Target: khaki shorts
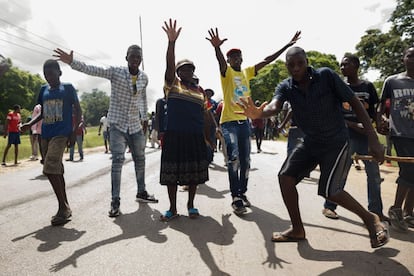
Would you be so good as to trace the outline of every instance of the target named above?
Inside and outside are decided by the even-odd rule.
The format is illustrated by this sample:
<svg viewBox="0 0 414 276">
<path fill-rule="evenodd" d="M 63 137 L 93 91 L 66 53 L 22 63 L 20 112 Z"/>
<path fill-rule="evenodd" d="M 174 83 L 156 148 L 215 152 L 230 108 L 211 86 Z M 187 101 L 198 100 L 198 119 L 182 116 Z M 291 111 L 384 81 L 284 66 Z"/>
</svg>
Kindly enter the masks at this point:
<svg viewBox="0 0 414 276">
<path fill-rule="evenodd" d="M 67 145 L 68 137 L 64 136 L 58 136 L 46 139 L 41 138 L 41 148 L 44 158 L 43 174 L 64 174 L 64 169 L 62 161 L 63 155 Z"/>
</svg>

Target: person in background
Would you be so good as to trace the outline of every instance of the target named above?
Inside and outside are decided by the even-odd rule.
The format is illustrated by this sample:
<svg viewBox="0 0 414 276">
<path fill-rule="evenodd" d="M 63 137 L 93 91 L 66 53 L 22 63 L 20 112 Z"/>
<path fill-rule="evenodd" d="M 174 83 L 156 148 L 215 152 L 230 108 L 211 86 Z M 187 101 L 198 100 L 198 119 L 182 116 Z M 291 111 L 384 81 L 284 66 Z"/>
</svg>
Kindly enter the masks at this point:
<svg viewBox="0 0 414 276">
<path fill-rule="evenodd" d="M 390 133 L 389 132 L 385 135 L 386 139 L 386 154 L 389 156 L 393 155 L 392 154 L 392 142 L 390 137 Z M 390 112 L 390 99 L 387 99 L 385 103 L 385 111 L 383 115 L 385 120 L 389 120 Z M 387 159 L 385 165 L 388 166 L 392 166 L 391 161 Z"/>
<path fill-rule="evenodd" d="M 271 238 L 273 242 L 298 242 L 306 239 L 305 230 L 300 213 L 298 192 L 296 186 L 303 178 L 318 165 L 320 169 L 320 177 L 318 185 L 318 194 L 329 200 L 338 204 L 359 216 L 368 230 L 372 248 L 378 248 L 386 244 L 389 240 L 389 232 L 377 214 L 369 212 L 348 193 L 343 188 L 344 179 L 349 171 L 349 166 L 346 165 L 350 158 L 348 147 L 349 134 L 344 119 L 342 111 L 342 102 L 349 102 L 366 131 L 370 148 L 375 159 L 379 162 L 384 162 L 384 147 L 380 144 L 369 117 L 361 103 L 354 93 L 333 70 L 325 67 L 317 69 L 308 66 L 308 60 L 305 51 L 299 47 L 291 47 L 286 54 L 286 66 L 290 76 L 277 86 L 274 97 L 269 104 L 263 103 L 260 107 L 256 107 L 250 97 L 246 100 L 242 98 L 239 105 L 242 109 L 241 113 L 251 118 L 263 118 L 278 114 L 284 102 L 288 100 L 291 105 L 295 121 L 305 134 L 304 139 L 287 157 L 278 174 L 281 193 L 292 223 L 292 227 L 280 233 L 274 232 Z"/>
<path fill-rule="evenodd" d="M 83 161 L 84 157 L 83 146 L 84 134 L 85 136 L 87 132 L 83 116 L 82 116 L 80 121 L 78 125 L 73 126 L 75 130 L 76 135 L 76 139 L 74 144 L 70 147 L 69 155 L 69 159 L 65 160 L 68 161 L 74 161 L 75 144 L 77 144 L 79 156 L 80 157 L 79 161 Z"/>
<path fill-rule="evenodd" d="M 243 61 L 241 50 L 236 48 L 230 49 L 226 54 L 227 60 L 224 56 L 220 47 L 228 38 L 221 39 L 217 28 L 208 30 L 209 38 L 206 38 L 214 48 L 219 67 L 224 100 L 223 110 L 221 114 L 220 123 L 225 142 L 227 149 L 228 159 L 227 168 L 232 199 L 231 206 L 235 214 L 242 215 L 247 211 L 245 207 L 249 207 L 251 204 L 247 197 L 248 181 L 250 166 L 251 140 L 251 131 L 249 123 L 245 115 L 234 113 L 241 110 L 236 104 L 241 98 L 250 96 L 250 81 L 263 67 L 277 59 L 286 49 L 295 43 L 300 37 L 300 32 L 296 32 L 292 39 L 282 48 L 264 59 L 253 66 L 248 67 L 242 70 L 241 66 Z"/>
<path fill-rule="evenodd" d="M 32 151 L 32 155 L 29 160 L 35 161 L 33 160 L 38 160 L 38 154 L 40 153 L 41 158 L 40 162 L 42 163 L 43 162 L 43 158 L 41 148 L 41 136 L 42 120 L 40 120 L 40 121 L 31 126 L 31 136 L 30 138 Z M 41 112 L 41 106 L 42 105 L 39 104 L 35 105 L 32 112 L 31 119 L 37 117 Z"/>
<path fill-rule="evenodd" d="M 155 123 L 155 128 L 157 131 L 158 136 L 157 137 L 160 143 L 160 147 L 162 148 L 163 142 L 163 137 L 167 127 L 167 120 L 168 122 L 167 113 L 167 103 L 165 97 L 161 98 L 159 98 L 156 102 Z"/>
<path fill-rule="evenodd" d="M 342 59 L 340 65 L 341 72 L 346 78 L 347 84 L 353 91 L 364 107 L 372 122 L 376 122 L 376 107 L 379 101 L 376 90 L 373 84 L 366 80 L 361 80 L 359 76 L 359 69 L 360 63 L 359 58 L 355 55 L 347 53 Z M 349 136 L 349 151 L 351 156 L 356 153 L 360 155 L 368 155 L 369 150 L 368 145 L 368 137 L 365 129 L 348 102 L 344 102 L 342 106 L 344 117 L 348 128 Z M 365 170 L 368 195 L 368 210 L 373 213 L 377 214 L 382 221 L 388 221 L 388 219 L 383 213 L 383 205 L 381 195 L 381 177 L 378 162 L 363 160 Z M 322 212 L 325 217 L 335 219 L 339 217 L 335 210 L 337 206 L 336 204 L 326 200 Z M 351 167 L 353 159 L 349 159 L 347 166 Z M 344 183 L 340 185 L 345 185 L 346 177 Z"/>
<path fill-rule="evenodd" d="M 107 117 L 108 111 L 105 111 L 105 113 L 100 119 L 100 123 L 98 131 L 98 135 L 101 135 L 101 130 L 104 141 L 105 151 L 105 153 L 109 153 L 110 149 L 109 145 L 110 143 L 109 128 L 108 119 Z"/>
<path fill-rule="evenodd" d="M 8 137 L 7 144 L 4 151 L 2 162 L 2 166 L 6 166 L 6 159 L 8 152 L 12 145 L 14 145 L 14 164 L 17 165 L 19 164 L 18 160 L 19 146 L 20 142 L 21 144 L 20 135 L 21 117 L 20 113 L 21 107 L 17 104 L 13 106 L 13 110 L 7 114 L 5 125 L 5 131 L 3 136 L 4 138 Z"/>
<path fill-rule="evenodd" d="M 406 71 L 387 77 L 383 85 L 381 99 L 378 107 L 377 122 L 377 131 L 381 134 L 385 135 L 389 134 L 394 146 L 397 156 L 404 157 L 414 157 L 414 151 L 414 73 L 414 46 L 411 46 L 403 51 L 402 61 Z M 397 187 L 393 205 L 389 208 L 388 213 L 393 228 L 398 231 L 407 232 L 408 227 L 414 227 L 414 216 L 413 212 L 414 202 L 414 163 L 409 163 L 399 162 L 399 176 L 396 181 Z M 386 111 L 386 101 L 390 99 L 390 107 L 389 120 L 385 121 L 383 116 Z"/>
<path fill-rule="evenodd" d="M 264 134 L 265 120 L 266 119 L 259 118 L 255 118 L 257 119 L 253 119 L 251 123 L 252 125 L 253 132 L 255 136 L 256 145 L 257 149 L 257 153 L 259 153 L 263 150 L 261 150 L 261 146 Z M 261 104 L 262 103 L 258 100 L 256 100 L 255 103 L 256 106 L 260 106 Z"/>
<path fill-rule="evenodd" d="M 110 107 L 109 105 L 108 117 L 110 137 L 110 146 L 112 155 L 111 178 L 111 200 L 110 209 L 108 213 L 109 217 L 116 217 L 121 214 L 120 207 L 120 190 L 122 169 L 125 159 L 125 153 L 127 145 L 131 152 L 134 163 L 137 186 L 136 201 L 146 203 L 157 203 L 158 201 L 154 196 L 149 194 L 146 189 L 145 176 L 145 158 L 146 134 L 148 123 L 147 115 L 148 111 L 146 89 L 148 82 L 148 76 L 138 68 L 142 61 L 142 49 L 137 45 L 132 45 L 127 48 L 126 55 L 127 67 L 121 66 L 117 67 L 113 66 L 106 68 L 86 64 L 73 58 L 73 51 L 67 53 L 61 49 L 55 49 L 55 57 L 70 65 L 72 69 L 82 72 L 89 75 L 105 78 L 110 80 L 111 84 Z"/>
<path fill-rule="evenodd" d="M 56 60 L 49 59 L 44 63 L 43 68 L 44 76 L 48 83 L 42 86 L 38 98 L 37 103 L 41 105 L 41 113 L 30 121 L 22 126 L 23 132 L 41 120 L 42 124 L 41 148 L 44 157 L 43 174 L 47 176 L 52 186 L 58 201 L 58 211 L 51 219 L 51 224 L 54 226 L 62 225 L 68 222 L 72 216 L 72 212 L 66 194 L 66 185 L 64 177 L 64 167 L 62 161 L 63 155 L 66 147 L 74 144 L 76 137 L 73 127 L 73 120 L 75 120 L 75 124 L 79 124 L 82 114 L 81 109 L 76 91 L 72 84 L 68 83 L 62 83 L 60 80 L 61 72 L 59 64 Z"/>
</svg>

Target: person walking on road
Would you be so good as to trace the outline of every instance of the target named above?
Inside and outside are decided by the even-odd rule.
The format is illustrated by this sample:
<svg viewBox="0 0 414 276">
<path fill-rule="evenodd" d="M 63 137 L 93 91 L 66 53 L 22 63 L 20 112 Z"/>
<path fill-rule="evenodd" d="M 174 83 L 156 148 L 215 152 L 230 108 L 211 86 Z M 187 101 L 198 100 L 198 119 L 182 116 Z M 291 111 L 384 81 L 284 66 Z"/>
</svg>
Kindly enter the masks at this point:
<svg viewBox="0 0 414 276">
<path fill-rule="evenodd" d="M 111 207 L 109 213 L 109 217 L 115 217 L 120 215 L 120 190 L 122 166 L 125 160 L 125 153 L 127 145 L 132 153 L 132 158 L 134 162 L 137 187 L 136 199 L 140 202 L 151 203 L 156 203 L 159 201 L 152 195 L 148 194 L 145 183 L 145 158 L 146 134 L 148 123 L 147 113 L 148 113 L 146 89 L 148 82 L 148 78 L 146 74 L 139 69 L 142 59 L 142 49 L 137 45 L 132 45 L 128 47 L 126 55 L 127 67 L 117 67 L 113 66 L 106 68 L 86 64 L 73 58 L 73 50 L 68 53 L 59 48 L 54 50 L 55 56 L 64 62 L 70 65 L 72 69 L 82 72 L 89 75 L 105 78 L 110 80 L 111 84 L 110 107 L 109 105 L 108 117 L 110 137 L 110 145 L 112 156 L 111 178 L 112 192 Z"/>
<path fill-rule="evenodd" d="M 365 80 L 361 80 L 358 73 L 360 62 L 358 56 L 351 54 L 345 54 L 341 61 L 340 68 L 342 73 L 347 79 L 347 84 L 354 92 L 356 96 L 361 102 L 369 115 L 372 122 L 376 121 L 376 107 L 379 101 L 375 86 L 370 82 Z M 388 221 L 388 219 L 383 213 L 383 205 L 381 195 L 381 179 L 379 165 L 375 162 L 365 160 L 363 161 L 367 178 L 368 210 L 378 215 L 382 221 Z M 368 138 L 362 125 L 348 102 L 343 102 L 343 112 L 349 133 L 349 147 L 350 155 L 356 153 L 360 155 L 368 155 Z M 336 211 L 337 204 L 326 200 L 322 212 L 327 218 L 336 219 L 339 217 Z M 352 167 L 352 159 L 349 159 L 347 166 Z M 346 185 L 344 183 L 340 185 Z"/>
<path fill-rule="evenodd" d="M 100 118 L 100 123 L 98 131 L 98 135 L 101 135 L 101 130 L 104 141 L 105 151 L 105 153 L 108 153 L 110 151 L 109 144 L 110 139 L 109 134 L 109 127 L 107 115 L 108 115 L 108 111 L 106 110 L 104 115 Z"/>
<path fill-rule="evenodd" d="M 74 144 L 70 147 L 69 152 L 69 159 L 65 160 L 67 161 L 74 161 L 75 144 L 77 145 L 78 149 L 79 157 L 80 157 L 79 161 L 83 161 L 84 157 L 83 146 L 84 137 L 87 133 L 87 132 L 84 120 L 82 115 L 80 123 L 78 125 L 74 125 L 73 127 L 75 131 L 76 135 L 76 139 Z"/>
<path fill-rule="evenodd" d="M 384 147 L 380 144 L 366 112 L 359 100 L 352 91 L 340 78 L 335 72 L 328 68 L 313 69 L 309 67 L 305 51 L 299 47 L 291 47 L 286 54 L 286 65 L 290 77 L 279 84 L 276 89 L 273 99 L 269 104 L 265 103 L 256 108 L 250 96 L 247 100 L 241 97 L 239 105 L 242 109 L 241 113 L 251 118 L 263 118 L 278 114 L 284 102 L 289 101 L 291 105 L 296 122 L 305 134 L 304 142 L 299 144 L 284 162 L 278 175 L 281 192 L 293 226 L 282 233 L 273 233 L 272 242 L 296 242 L 306 239 L 305 231 L 299 209 L 297 185 L 302 179 L 318 165 L 320 169 L 320 177 L 318 185 L 318 194 L 353 212 L 361 218 L 369 232 L 371 247 L 375 248 L 385 245 L 389 240 L 388 229 L 381 222 L 377 214 L 366 211 L 350 194 L 343 190 L 343 180 L 347 174 L 349 168 L 346 164 L 350 157 L 348 151 L 349 144 L 348 131 L 345 124 L 342 112 L 342 102 L 349 102 L 357 116 L 358 120 L 362 122 L 367 134 L 370 148 L 375 159 L 379 162 L 384 162 Z"/>
<path fill-rule="evenodd" d="M 404 50 L 402 61 L 405 67 L 406 71 L 395 75 L 389 76 L 385 81 L 383 85 L 380 105 L 378 106 L 377 127 L 378 132 L 384 135 L 390 134 L 390 138 L 393 142 L 397 156 L 404 157 L 414 157 L 414 66 L 414 45 Z M 392 227 L 396 230 L 406 232 L 408 227 L 414 227 L 414 216 L 413 212 L 414 202 L 414 164 L 399 162 L 399 176 L 396 181 L 397 187 L 394 203 L 389 209 L 388 212 Z M 384 122 L 382 118 L 386 110 L 386 101 L 390 99 L 390 108 L 389 121 Z"/>
<path fill-rule="evenodd" d="M 13 106 L 13 110 L 7 114 L 5 126 L 5 131 L 3 137 L 8 139 L 6 147 L 3 154 L 2 166 L 6 166 L 6 159 L 8 152 L 12 145 L 14 145 L 14 164 L 17 165 L 19 164 L 18 160 L 19 144 L 21 143 L 20 136 L 20 132 L 21 118 L 20 111 L 21 107 L 17 104 Z"/>
<path fill-rule="evenodd" d="M 163 141 L 161 159 L 160 184 L 167 186 L 170 203 L 170 208 L 159 218 L 163 221 L 168 221 L 178 216 L 176 203 L 177 199 L 177 185 L 188 185 L 188 199 L 187 203 L 188 215 L 191 219 L 199 216 L 199 210 L 194 207 L 194 200 L 198 184 L 203 184 L 209 179 L 208 172 L 207 147 L 204 135 L 204 113 L 208 112 L 206 103 L 207 98 L 202 88 L 193 81 L 195 66 L 191 61 L 186 59 L 179 61 L 175 66 L 175 45 L 181 31 L 181 27 L 177 28 L 176 20 L 169 19 L 169 22 L 164 22 L 163 30 L 167 33 L 168 43 L 166 58 L 165 85 L 164 90 L 166 99 L 168 103 L 168 114 L 167 127 L 163 137 Z"/>
<path fill-rule="evenodd" d="M 255 65 L 246 68 L 242 70 L 241 65 L 243 60 L 241 50 L 234 48 L 229 50 L 226 54 L 227 60 L 225 58 L 220 47 L 227 39 L 221 39 L 217 28 L 208 31 L 210 37 L 206 38 L 214 48 L 220 71 L 224 105 L 220 119 L 221 128 L 224 138 L 228 156 L 227 167 L 228 174 L 232 199 L 232 208 L 237 215 L 241 215 L 247 211 L 245 207 L 249 207 L 250 203 L 246 196 L 250 166 L 251 140 L 251 131 L 249 123 L 245 115 L 234 113 L 241 110 L 236 103 L 242 97 L 251 96 L 249 81 L 265 66 L 275 60 L 289 47 L 295 43 L 300 37 L 300 32 L 296 32 L 292 39 L 283 47 L 275 53 L 267 57 Z"/>
<path fill-rule="evenodd" d="M 23 131 L 27 129 L 42 120 L 42 125 L 41 148 L 44 157 L 43 172 L 48 178 L 52 186 L 58 200 L 59 207 L 57 213 L 52 218 L 50 223 L 54 226 L 63 225 L 69 221 L 72 215 L 72 212 L 67 199 L 64 175 L 64 167 L 62 161 L 63 155 L 66 148 L 74 143 L 76 135 L 73 129 L 73 117 L 76 123 L 79 123 L 82 113 L 76 91 L 72 84 L 68 83 L 61 83 L 60 78 L 62 73 L 60 69 L 59 63 L 55 60 L 50 59 L 45 62 L 43 68 L 44 75 L 48 84 L 41 87 L 37 102 L 41 105 L 41 113 L 30 121 L 22 126 Z"/>
</svg>

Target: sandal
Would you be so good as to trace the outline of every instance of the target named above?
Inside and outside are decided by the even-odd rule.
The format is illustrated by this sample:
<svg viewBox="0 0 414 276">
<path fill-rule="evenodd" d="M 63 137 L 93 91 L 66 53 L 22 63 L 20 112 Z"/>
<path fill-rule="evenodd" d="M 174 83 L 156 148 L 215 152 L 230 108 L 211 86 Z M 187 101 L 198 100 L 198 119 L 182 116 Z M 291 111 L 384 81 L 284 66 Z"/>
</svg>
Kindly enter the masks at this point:
<svg viewBox="0 0 414 276">
<path fill-rule="evenodd" d="M 72 213 L 73 212 L 69 211 L 62 214 L 58 214 L 52 217 L 51 221 L 51 225 L 54 226 L 58 226 L 63 225 L 70 221 L 71 215 L 72 217 Z"/>
<path fill-rule="evenodd" d="M 166 222 L 178 217 L 180 215 L 176 213 L 173 213 L 169 210 L 168 210 L 164 213 L 165 214 L 160 216 L 160 221 Z"/>
<path fill-rule="evenodd" d="M 199 217 L 200 213 L 199 215 L 199 212 L 197 208 L 189 208 L 188 211 L 189 218 L 194 219 L 198 217 Z"/>
<path fill-rule="evenodd" d="M 382 229 L 383 230 L 376 231 L 375 235 L 370 235 L 370 240 L 372 249 L 373 248 L 377 248 L 382 246 L 388 243 L 390 236 L 389 237 L 389 232 L 386 226 L 382 223 L 379 223 L 374 226 L 378 227 L 379 225 Z"/>
</svg>

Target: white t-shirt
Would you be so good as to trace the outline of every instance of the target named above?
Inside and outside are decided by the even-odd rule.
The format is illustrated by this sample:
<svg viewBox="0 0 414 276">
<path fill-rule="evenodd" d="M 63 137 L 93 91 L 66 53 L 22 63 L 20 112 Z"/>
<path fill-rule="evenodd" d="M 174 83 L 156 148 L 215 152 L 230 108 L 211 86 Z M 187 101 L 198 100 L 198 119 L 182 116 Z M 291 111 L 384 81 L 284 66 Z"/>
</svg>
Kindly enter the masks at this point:
<svg viewBox="0 0 414 276">
<path fill-rule="evenodd" d="M 109 126 L 107 117 L 106 116 L 102 116 L 100 120 L 100 122 L 102 125 L 102 131 L 107 131 Z"/>
</svg>

